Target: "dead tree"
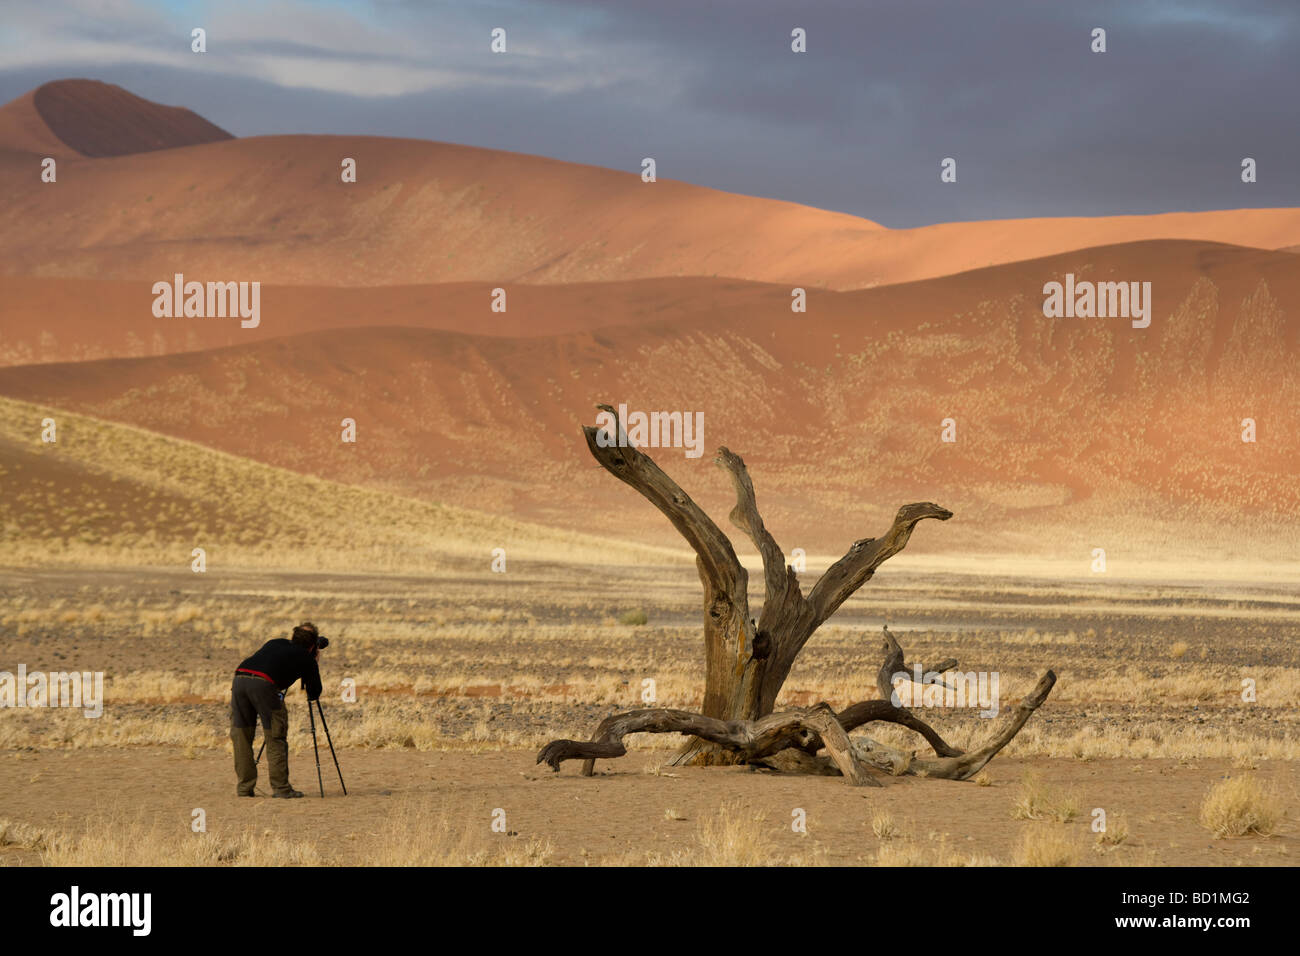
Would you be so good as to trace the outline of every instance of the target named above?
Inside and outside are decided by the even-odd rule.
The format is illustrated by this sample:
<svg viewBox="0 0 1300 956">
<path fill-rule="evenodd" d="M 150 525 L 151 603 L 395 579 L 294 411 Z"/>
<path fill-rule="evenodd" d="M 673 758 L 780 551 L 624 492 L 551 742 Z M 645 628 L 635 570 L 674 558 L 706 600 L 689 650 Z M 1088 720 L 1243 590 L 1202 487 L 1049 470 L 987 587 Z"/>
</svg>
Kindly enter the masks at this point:
<svg viewBox="0 0 1300 956">
<path fill-rule="evenodd" d="M 756 622 L 749 611 L 748 572 L 740 563 L 730 540 L 695 502 L 645 453 L 631 445 L 613 407 L 600 405 L 614 420 L 617 437 L 593 426 L 583 428 L 590 454 L 609 472 L 638 491 L 667 517 L 693 549 L 702 586 L 706 671 L 702 714 L 666 709 L 637 709 L 605 718 L 589 741 L 555 740 L 542 749 L 537 759 L 557 770 L 563 760 L 584 759 L 583 773 L 590 776 L 596 759 L 624 756 L 623 736 L 637 732 L 689 734 L 692 740 L 674 757 L 673 764 L 761 762 L 769 758 L 800 761 L 812 770 L 817 751 L 825 747 L 830 762 L 854 784 L 874 783 L 864 768 L 963 779 L 973 775 L 1010 740 L 1049 693 L 1056 676 L 1049 670 L 986 746 L 968 755 L 946 743 L 932 727 L 895 701 L 892 676 L 907 669 L 902 649 L 885 629 L 884 661 L 876 682 L 882 698 L 853 704 L 837 714 L 826 704 L 774 714 L 775 701 L 797 657 L 813 634 L 886 560 L 904 549 L 917 523 L 928 517 L 946 521 L 953 513 L 929 501 L 902 506 L 883 537 L 860 539 L 822 575 L 807 595 L 758 511 L 754 489 L 743 460 L 723 446 L 713 460 L 729 474 L 738 499 L 729 519 L 748 535 L 762 558 L 765 600 Z M 920 733 L 935 751 L 935 758 L 919 759 L 861 736 L 850 742 L 848 732 L 870 721 L 893 722 Z M 957 665 L 951 658 L 925 673 L 928 680 Z"/>
</svg>

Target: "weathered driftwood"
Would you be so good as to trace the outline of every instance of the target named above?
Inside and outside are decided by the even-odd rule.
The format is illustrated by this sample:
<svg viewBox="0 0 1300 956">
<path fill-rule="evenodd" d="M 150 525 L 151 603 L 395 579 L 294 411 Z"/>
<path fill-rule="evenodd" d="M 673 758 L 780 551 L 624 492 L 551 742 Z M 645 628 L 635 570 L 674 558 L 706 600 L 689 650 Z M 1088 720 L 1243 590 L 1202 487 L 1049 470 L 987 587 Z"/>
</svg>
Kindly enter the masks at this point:
<svg viewBox="0 0 1300 956">
<path fill-rule="evenodd" d="M 1055 672 L 1048 670 L 1039 680 L 1031 692 L 1017 705 L 1012 714 L 1001 722 L 1001 727 L 982 748 L 970 752 L 932 758 L 923 758 L 885 746 L 867 737 L 853 738 L 852 749 L 856 758 L 893 775 L 905 773 L 946 779 L 965 780 L 975 775 L 1001 750 L 1014 738 L 1032 714 L 1046 699 L 1056 680 Z"/>
<path fill-rule="evenodd" d="M 725 721 L 690 712 L 670 709 L 639 709 L 613 715 L 602 721 L 591 741 L 555 740 L 546 745 L 538 755 L 537 763 L 546 763 L 558 772 L 561 761 L 584 758 L 583 775 L 591 775 L 595 758 L 620 758 L 627 752 L 621 738 L 630 733 L 677 733 L 693 735 L 724 747 L 746 762 L 774 753 L 816 736 L 838 770 L 855 785 L 879 785 L 867 772 L 862 762 L 854 758 L 849 738 L 828 705 L 822 704 L 814 707 L 770 715 L 755 721 Z"/>
<path fill-rule="evenodd" d="M 657 708 L 633 710 L 605 717 L 590 741 L 554 740 L 544 747 L 536 759 L 557 771 L 564 760 L 584 759 L 583 775 L 591 776 L 596 759 L 623 757 L 627 752 L 622 738 L 630 733 L 686 733 L 725 748 L 739 762 L 810 773 L 841 773 L 854 785 L 869 785 L 876 782 L 865 773 L 865 766 L 895 776 L 906 774 L 961 780 L 974 776 L 1018 733 L 1035 710 L 1045 701 L 1057 678 L 1049 669 L 982 748 L 966 753 L 945 743 L 936 732 L 907 709 L 885 700 L 858 701 L 837 714 L 825 701 L 812 707 L 772 714 L 755 721 L 725 721 L 687 711 Z M 926 737 L 935 749 L 936 758 L 917 757 L 913 751 L 900 751 L 865 736 L 849 739 L 850 731 L 874 720 L 905 725 Z M 898 646 L 886 629 L 886 651 Z M 824 748 L 829 756 L 820 758 L 815 755 Z"/>
<path fill-rule="evenodd" d="M 968 755 L 950 745 L 924 721 L 892 699 L 894 674 L 911 671 L 897 642 L 885 629 L 885 659 L 876 681 L 882 699 L 854 703 L 837 714 L 826 704 L 774 714 L 775 701 L 797 657 L 816 630 L 891 557 L 905 548 L 916 525 L 926 518 L 948 520 L 953 513 L 929 501 L 901 506 L 883 537 L 859 539 L 804 595 L 797 576 L 759 514 L 753 485 L 742 459 L 723 446 L 713 461 L 730 476 L 737 499 L 729 520 L 749 537 L 762 558 L 765 598 L 759 619 L 750 617 L 747 571 L 740 563 L 730 540 L 701 508 L 647 455 L 631 444 L 613 407 L 599 405 L 614 421 L 614 434 L 590 426 L 583 429 L 589 450 L 599 464 L 659 508 L 694 550 L 704 598 L 705 686 L 702 713 L 663 709 L 635 710 L 605 718 L 590 741 L 556 740 L 544 747 L 537 759 L 557 770 L 562 760 L 584 759 L 584 775 L 591 775 L 596 759 L 624 756 L 623 736 L 636 732 L 690 734 L 691 740 L 672 763 L 755 763 L 779 754 L 805 763 L 824 747 L 828 762 L 857 785 L 871 781 L 863 767 L 962 779 L 973 774 L 1010 740 L 1046 695 L 1055 679 L 1050 670 L 1027 701 L 1035 701 L 985 747 Z M 894 722 L 921 734 L 936 752 L 934 760 L 920 760 L 865 738 L 848 744 L 847 732 L 872 721 Z M 951 659 L 923 672 L 922 683 L 942 683 L 941 674 L 958 663 Z"/>
</svg>

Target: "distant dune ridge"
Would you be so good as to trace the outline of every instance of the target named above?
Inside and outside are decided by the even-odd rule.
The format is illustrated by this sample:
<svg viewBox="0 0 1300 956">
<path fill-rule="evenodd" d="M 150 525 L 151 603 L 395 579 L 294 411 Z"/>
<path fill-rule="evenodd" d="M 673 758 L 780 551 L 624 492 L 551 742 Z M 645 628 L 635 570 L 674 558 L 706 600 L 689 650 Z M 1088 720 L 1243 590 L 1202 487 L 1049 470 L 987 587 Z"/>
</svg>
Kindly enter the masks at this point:
<svg viewBox="0 0 1300 956">
<path fill-rule="evenodd" d="M 777 288 L 762 286 L 771 304 L 756 309 L 750 289 L 713 290 L 711 307 L 647 321 L 539 337 L 483 336 L 437 328 L 355 324 L 186 354 L 0 368 L 0 394 L 119 420 L 297 471 L 543 523 L 667 544 L 674 534 L 660 515 L 591 463 L 579 433 L 603 400 L 642 410 L 704 410 L 704 448 L 726 444 L 749 461 L 766 517 L 788 547 L 834 551 L 886 525 L 893 508 L 907 500 L 939 500 L 959 513 L 933 547 L 1066 547 L 1062 534 L 1037 535 L 1046 523 L 1071 522 L 1085 547 L 1089 533 L 1128 544 L 1163 521 L 1157 539 L 1206 552 L 1232 546 L 1209 532 L 1186 544 L 1168 530 L 1195 517 L 1233 521 L 1236 536 L 1284 532 L 1300 503 L 1293 465 L 1300 456 L 1294 409 L 1300 405 L 1300 349 L 1291 316 L 1300 305 L 1300 276 L 1288 254 L 1188 242 L 1153 242 L 1095 249 L 878 290 L 814 295 L 807 315 L 791 315 Z M 1126 319 L 1046 319 L 1032 289 L 1070 270 L 1081 276 L 1149 275 L 1157 292 L 1152 327 L 1135 330 Z M 722 519 L 731 506 L 725 477 L 708 463 L 665 448 L 655 458 Z M 528 316 L 545 326 L 548 289 L 537 289 Z M 360 423 L 356 446 L 338 442 L 344 414 Z M 1244 445 L 1240 425 L 1247 416 L 1259 422 L 1260 442 Z M 957 421 L 957 443 L 939 443 L 941 421 Z M 467 310 L 458 319 L 467 328 L 483 320 L 482 310 Z"/>
<path fill-rule="evenodd" d="M 143 99 L 116 85 L 85 79 L 69 79 L 47 83 L 0 108 L 0 148 L 44 153 L 48 150 L 94 158 L 126 155 L 234 139 L 232 135 L 186 108 L 165 106 Z"/>
<path fill-rule="evenodd" d="M 627 564 L 671 562 L 677 555 L 650 547 L 545 528 L 486 514 L 299 475 L 149 432 L 62 411 L 57 414 L 58 442 L 51 444 L 31 443 L 18 423 L 45 414 L 30 406 L 0 397 L 0 478 L 7 492 L 0 500 L 0 530 L 13 550 L 5 554 L 6 563 L 20 558 L 35 564 L 67 564 L 105 554 L 116 561 L 188 564 L 193 546 L 203 547 L 214 561 L 291 566 L 301 569 L 355 569 L 361 561 L 371 570 L 420 570 L 461 568 L 482 554 L 484 542 L 509 543 L 509 559 L 522 564 L 567 558 L 595 563 L 613 556 Z"/>
<path fill-rule="evenodd" d="M 75 150 L 59 139 L 42 117 L 35 106 L 35 89 L 0 107 L 0 152 L 12 152 L 21 154 L 33 154 L 40 157 L 51 156 L 59 158 L 77 155 Z M 22 165 L 31 163 L 31 157 L 26 155 L 12 157 L 14 170 L 20 169 Z"/>
<path fill-rule="evenodd" d="M 422 141 L 355 137 L 288 136 L 236 139 L 185 110 L 157 106 L 105 83 L 53 83 L 0 108 L 0 394 L 41 408 L 87 414 L 194 441 L 257 463 L 530 522 L 662 544 L 677 543 L 664 519 L 591 462 L 580 434 L 601 401 L 650 410 L 702 410 L 706 450 L 725 443 L 749 462 L 762 508 L 784 547 L 831 553 L 884 528 L 899 503 L 933 499 L 953 509 L 958 518 L 925 536 L 927 549 L 1084 552 L 1110 542 L 1124 555 L 1218 554 L 1289 546 L 1300 495 L 1293 468 L 1300 459 L 1300 259 L 1300 209 L 1248 210 L 1154 216 L 963 223 L 894 231 L 856 217 L 534 157 Z M 180 272 L 195 279 L 263 282 L 260 326 L 241 330 L 238 319 L 154 319 L 150 285 Z M 1154 314 L 1147 330 L 1120 319 L 1045 318 L 1042 287 L 1069 274 L 1083 281 L 1150 281 Z M 725 477 L 708 462 L 664 448 L 655 457 L 722 522 L 732 503 Z M 34 154 L 62 156 L 58 184 L 41 184 Z M 339 161 L 357 158 L 358 183 L 340 183 Z M 343 417 L 358 421 L 357 445 L 338 441 Z M 808 312 L 791 312 L 792 287 L 808 290 Z M 505 314 L 488 310 L 495 287 L 509 295 Z M 943 419 L 955 419 L 958 441 L 938 441 Z M 1259 441 L 1241 442 L 1244 419 L 1257 421 Z"/>
<path fill-rule="evenodd" d="M 847 290 L 910 281 L 1085 247 L 1149 239 L 1195 239 L 1272 249 L 1300 244 L 1300 209 L 1281 209 L 949 224 L 893 231 L 861 218 L 770 200 L 736 195 L 665 179 L 644 184 L 638 175 L 519 154 L 425 141 L 349 136 L 278 136 L 235 139 L 188 111 L 158 106 L 107 84 L 78 80 L 52 82 L 0 109 L 0 149 L 32 151 L 35 141 L 53 136 L 79 155 L 106 157 L 68 170 L 55 189 L 15 170 L 30 167 L 30 156 L 0 155 L 0 269 L 12 275 L 155 280 L 172 274 L 180 257 L 188 274 L 248 274 L 266 284 L 385 285 L 481 281 L 555 284 L 695 275 Z M 358 182 L 342 184 L 339 165 L 346 156 L 358 161 Z"/>
</svg>

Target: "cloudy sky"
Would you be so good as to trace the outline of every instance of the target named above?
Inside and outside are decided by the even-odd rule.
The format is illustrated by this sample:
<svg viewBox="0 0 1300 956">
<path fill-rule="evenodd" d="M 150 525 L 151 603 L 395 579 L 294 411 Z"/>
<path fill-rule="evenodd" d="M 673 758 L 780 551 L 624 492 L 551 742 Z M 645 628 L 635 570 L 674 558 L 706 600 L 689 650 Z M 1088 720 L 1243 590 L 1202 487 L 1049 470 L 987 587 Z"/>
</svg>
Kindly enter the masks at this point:
<svg viewBox="0 0 1300 956">
<path fill-rule="evenodd" d="M 234 134 L 351 133 L 423 138 L 512 150 L 633 171 L 644 156 L 655 156 L 660 177 L 849 212 L 895 227 L 968 219 L 1155 212 L 1300 204 L 1300 1 L 1124 0 L 1113 2 L 914 0 L 437 0 L 164 2 L 157 0 L 6 0 L 0 6 L 0 100 L 6 101 L 50 79 L 78 76 L 115 82 L 146 98 L 193 109 Z M 1259 183 L 1243 185 L 1239 165 L 1246 155 L 1258 161 Z M 208 53 L 190 53 L 190 30 L 207 29 Z M 957 183 L 940 183 L 940 160 L 957 159 Z M 806 29 L 808 52 L 790 52 L 793 28 Z M 505 28 L 507 54 L 491 53 L 490 33 Z M 1090 52 L 1095 27 L 1106 29 L 1107 53 Z"/>
</svg>

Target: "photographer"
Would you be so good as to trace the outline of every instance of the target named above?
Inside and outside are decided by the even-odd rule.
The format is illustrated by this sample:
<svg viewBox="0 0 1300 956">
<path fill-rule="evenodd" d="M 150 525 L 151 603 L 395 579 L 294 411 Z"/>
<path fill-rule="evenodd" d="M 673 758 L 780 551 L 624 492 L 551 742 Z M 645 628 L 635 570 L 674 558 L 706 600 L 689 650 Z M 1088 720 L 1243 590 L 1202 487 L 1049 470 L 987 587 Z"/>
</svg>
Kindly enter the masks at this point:
<svg viewBox="0 0 1300 956">
<path fill-rule="evenodd" d="M 287 713 L 284 696 L 291 685 L 300 678 L 310 703 L 320 697 L 322 686 L 318 666 L 319 651 L 328 645 L 328 640 L 320 635 L 315 625 L 308 622 L 294 628 L 291 639 L 273 639 L 240 664 L 234 676 L 231 693 L 231 732 L 239 796 L 254 796 L 258 773 L 252 745 L 258 719 L 262 722 L 273 798 L 302 798 L 303 793 L 292 788 L 288 780 Z"/>
</svg>

